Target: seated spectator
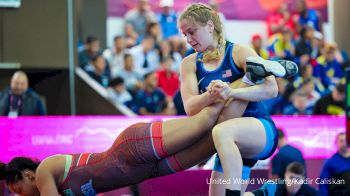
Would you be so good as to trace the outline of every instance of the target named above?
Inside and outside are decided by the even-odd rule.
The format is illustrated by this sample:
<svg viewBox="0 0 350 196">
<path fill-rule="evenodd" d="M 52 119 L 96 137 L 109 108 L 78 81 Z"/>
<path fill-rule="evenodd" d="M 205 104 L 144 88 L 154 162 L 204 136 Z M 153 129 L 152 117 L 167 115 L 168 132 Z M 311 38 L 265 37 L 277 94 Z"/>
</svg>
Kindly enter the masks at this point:
<svg viewBox="0 0 350 196">
<path fill-rule="evenodd" d="M 179 90 L 179 78 L 178 74 L 171 69 L 173 63 L 173 59 L 170 57 L 166 57 L 162 59 L 161 63 L 162 69 L 158 70 L 156 73 L 158 80 L 158 87 L 164 91 L 167 97 L 171 97 L 171 100 L 177 90 Z"/>
<path fill-rule="evenodd" d="M 0 93 L 0 115 L 3 116 L 15 117 L 20 116 L 33 116 L 46 115 L 46 111 L 44 106 L 41 100 L 39 95 L 30 88 L 28 88 L 28 84 L 29 84 L 27 75 L 22 71 L 18 71 L 13 74 L 11 79 L 10 86 L 1 92 Z"/>
<path fill-rule="evenodd" d="M 121 36 L 116 36 L 114 39 L 114 47 L 110 49 L 106 49 L 103 53 L 104 58 L 108 61 L 110 67 L 111 73 L 111 77 L 114 78 L 115 78 L 119 70 L 122 69 L 123 65 L 124 65 L 125 45 L 125 41 L 123 37 Z"/>
<path fill-rule="evenodd" d="M 290 104 L 288 100 L 289 100 L 289 95 L 286 90 L 287 90 L 288 82 L 286 79 L 282 78 L 276 78 L 276 80 L 278 87 L 278 93 L 277 97 L 263 101 L 264 104 L 268 110 L 270 114 L 277 115 L 282 113 L 285 107 L 289 105 Z"/>
<path fill-rule="evenodd" d="M 308 94 L 304 91 L 300 89 L 298 90 L 296 90 L 291 96 L 291 102 L 292 104 L 288 106 L 286 106 L 283 112 L 284 115 L 311 115 L 313 112 L 313 108 L 312 106 L 308 106 Z"/>
<path fill-rule="evenodd" d="M 85 44 L 85 48 L 81 51 L 79 51 L 78 56 L 78 61 L 79 65 L 81 68 L 85 68 L 85 66 L 89 64 L 89 63 L 95 55 L 96 56 L 100 51 L 100 42 L 97 38 L 92 36 L 88 36 L 86 39 Z"/>
<path fill-rule="evenodd" d="M 321 97 L 320 93 L 316 91 L 315 86 L 312 80 L 310 78 L 305 80 L 304 80 L 300 87 L 300 90 L 306 93 L 307 97 L 306 106 L 308 108 L 313 108 L 315 104 L 320 98 Z"/>
<path fill-rule="evenodd" d="M 264 48 L 263 47 L 262 38 L 260 34 L 254 34 L 252 37 L 251 41 L 252 47 L 256 53 L 264 59 L 269 59 L 269 55 L 268 51 Z"/>
<path fill-rule="evenodd" d="M 132 27 L 128 30 L 131 30 L 135 32 L 138 36 L 143 37 L 145 36 L 146 29 L 146 25 L 151 22 L 157 21 L 157 17 L 151 9 L 150 5 L 149 4 L 149 0 L 138 0 L 137 7 L 130 10 L 125 14 L 125 22 L 127 26 Z"/>
<path fill-rule="evenodd" d="M 158 20 L 160 24 L 164 40 L 165 39 L 166 40 L 172 37 L 179 37 L 179 32 L 177 26 L 177 16 L 173 9 L 173 4 L 174 4 L 173 0 L 160 0 L 160 6 L 162 10 L 158 17 Z"/>
<path fill-rule="evenodd" d="M 123 69 L 120 70 L 117 75 L 123 79 L 126 87 L 128 91 L 134 94 L 138 91 L 143 88 L 142 77 L 139 73 L 134 70 L 134 68 L 133 57 L 129 54 L 125 54 L 124 57 L 124 65 Z"/>
<path fill-rule="evenodd" d="M 333 44 L 328 44 L 326 47 L 325 51 L 325 55 L 323 55 L 317 58 L 317 64 L 315 68 L 314 69 L 314 76 L 318 78 L 326 88 L 327 89 L 332 90 L 336 84 L 340 81 L 345 79 L 344 78 L 345 74 L 341 64 L 340 64 L 336 58 L 337 49 L 335 45 Z"/>
<path fill-rule="evenodd" d="M 141 115 L 162 115 L 167 114 L 167 100 L 165 94 L 158 88 L 157 87 L 157 80 L 156 76 L 154 72 L 150 72 L 150 73 L 145 74 L 144 79 L 145 87 L 144 85 L 144 90 L 139 90 L 136 94 L 133 100 L 132 107 L 133 111 Z"/>
<path fill-rule="evenodd" d="M 175 94 L 173 98 L 174 105 L 176 110 L 176 115 L 187 115 L 185 111 L 184 106 L 182 99 L 181 93 L 179 89 Z"/>
<path fill-rule="evenodd" d="M 313 114 L 316 115 L 344 115 L 345 113 L 345 105 L 346 107 L 345 98 L 345 85 L 343 84 L 338 84 L 332 91 L 331 93 L 320 98 L 316 103 L 314 107 Z"/>
<path fill-rule="evenodd" d="M 132 97 L 130 93 L 126 90 L 123 79 L 119 77 L 117 77 L 110 81 L 109 85 L 108 92 L 109 99 L 115 104 L 123 104 L 127 106 L 129 106 L 130 102 L 132 101 Z"/>
<path fill-rule="evenodd" d="M 160 46 L 160 43 L 163 39 L 161 32 L 161 30 L 160 26 L 158 22 L 151 22 L 147 24 L 146 31 L 146 36 L 148 36 L 152 37 L 155 42 L 154 43 L 154 48 L 159 50 Z"/>
<path fill-rule="evenodd" d="M 288 28 L 295 32 L 295 25 L 293 21 L 290 13 L 288 9 L 288 3 L 286 2 L 282 2 L 278 8 L 274 11 L 268 15 L 267 20 L 268 37 L 269 37 L 274 34 L 282 32 L 283 28 Z"/>
<path fill-rule="evenodd" d="M 303 157 L 302 152 L 298 149 L 288 144 L 287 140 L 284 133 L 281 129 L 277 129 L 278 131 L 278 153 L 273 157 L 272 162 L 272 178 L 275 179 L 284 179 L 285 177 L 286 169 L 289 164 L 293 162 L 297 162 L 301 164 L 305 167 L 305 161 Z M 306 176 L 306 172 L 304 172 L 303 176 Z"/>
<path fill-rule="evenodd" d="M 318 195 L 316 190 L 312 187 L 307 184 L 309 183 L 305 177 L 305 169 L 304 165 L 297 162 L 292 162 L 294 163 L 291 163 L 287 166 L 284 179 L 284 183 L 277 183 L 277 189 L 275 193 L 275 196 L 285 196 L 289 195 L 298 196 L 316 196 Z"/>
<path fill-rule="evenodd" d="M 92 58 L 91 63 L 85 67 L 85 71 L 94 79 L 104 87 L 108 87 L 109 82 L 111 78 L 110 70 L 108 65 L 107 65 L 106 61 L 102 55 L 102 54 L 99 53 Z"/>
<path fill-rule="evenodd" d="M 321 171 L 320 178 L 321 181 L 328 182 L 328 180 L 334 180 L 333 183 L 321 183 L 319 185 L 320 192 L 322 196 L 326 196 L 331 195 L 331 196 L 342 195 L 349 195 L 350 191 L 350 153 L 349 148 L 347 145 L 346 137 L 346 133 L 342 132 L 337 135 L 336 142 L 338 148 L 336 153 L 330 158 L 326 160 Z M 337 181 L 342 183 L 334 183 L 334 181 L 337 182 Z"/>
<path fill-rule="evenodd" d="M 322 28 L 323 22 L 320 13 L 316 10 L 308 8 L 306 3 L 305 0 L 297 0 L 296 3 L 297 12 L 295 16 L 295 17 L 297 20 L 295 21 L 299 32 L 302 27 L 303 27 L 311 25 L 315 30 L 320 32 L 323 33 L 323 26 Z"/>
<path fill-rule="evenodd" d="M 316 67 L 317 63 L 316 59 L 320 56 L 321 56 L 323 51 L 325 47 L 325 43 L 323 34 L 317 31 L 314 31 L 313 35 L 312 48 L 313 50 L 311 54 L 311 64 Z"/>
<path fill-rule="evenodd" d="M 160 42 L 160 46 L 159 57 L 161 59 L 169 57 L 173 59 L 173 61 L 172 70 L 178 73 L 179 73 L 180 65 L 183 58 L 182 58 L 181 54 L 180 54 L 174 50 L 174 48 L 170 42 L 166 40 Z"/>
<path fill-rule="evenodd" d="M 124 27 L 124 31 L 125 45 L 126 43 L 125 47 L 128 48 L 130 48 L 140 43 L 140 39 L 138 34 L 134 31 L 132 26 L 130 24 L 126 24 Z"/>
<path fill-rule="evenodd" d="M 308 65 L 301 66 L 300 71 L 300 75 L 295 77 L 294 81 L 293 82 L 293 87 L 296 89 L 300 88 L 303 83 L 307 80 L 311 80 L 314 86 L 314 89 L 321 95 L 323 95 L 325 93 L 325 89 L 323 85 L 318 78 L 314 77 L 313 74 L 313 66 L 310 64 L 306 64 Z"/>
<path fill-rule="evenodd" d="M 312 44 L 314 37 L 314 30 L 312 27 L 308 26 L 307 26 L 303 28 L 302 29 L 300 33 L 300 39 L 297 41 L 295 51 L 295 56 L 294 63 L 295 61 L 298 65 L 303 66 L 310 63 L 313 50 L 313 42 Z"/>
<path fill-rule="evenodd" d="M 138 45 L 131 48 L 130 48 L 129 52 L 133 57 L 135 65 L 135 69 L 139 74 L 143 76 L 146 73 L 152 72 L 158 69 L 159 67 L 159 56 L 157 52 L 154 47 L 155 42 L 153 38 L 154 37 L 148 36 L 142 40 L 141 44 Z"/>
<path fill-rule="evenodd" d="M 269 45 L 268 48 L 267 48 L 270 54 L 270 59 L 282 59 L 293 60 L 294 56 L 295 50 L 293 42 L 293 35 L 291 30 L 287 28 L 286 28 L 284 29 L 283 29 L 282 33 L 278 33 L 271 36 L 268 40 Z"/>
</svg>

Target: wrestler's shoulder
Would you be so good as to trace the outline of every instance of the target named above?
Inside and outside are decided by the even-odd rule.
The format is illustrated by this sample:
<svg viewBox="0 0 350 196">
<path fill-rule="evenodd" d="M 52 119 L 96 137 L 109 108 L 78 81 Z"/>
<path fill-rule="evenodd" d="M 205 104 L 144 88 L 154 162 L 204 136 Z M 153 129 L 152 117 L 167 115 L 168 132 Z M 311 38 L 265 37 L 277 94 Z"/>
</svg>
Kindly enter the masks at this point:
<svg viewBox="0 0 350 196">
<path fill-rule="evenodd" d="M 182 63 L 183 64 L 191 64 L 195 63 L 196 59 L 196 57 L 197 53 L 192 53 L 194 54 L 191 54 L 183 58 Z"/>
</svg>

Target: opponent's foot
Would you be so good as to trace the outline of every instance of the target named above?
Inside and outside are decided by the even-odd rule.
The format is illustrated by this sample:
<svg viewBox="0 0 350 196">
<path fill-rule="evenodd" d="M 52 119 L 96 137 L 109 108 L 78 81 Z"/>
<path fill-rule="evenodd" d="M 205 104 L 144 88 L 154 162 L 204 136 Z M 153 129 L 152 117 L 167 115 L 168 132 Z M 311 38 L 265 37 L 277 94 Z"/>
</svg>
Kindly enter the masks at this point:
<svg viewBox="0 0 350 196">
<path fill-rule="evenodd" d="M 246 62 L 247 62 L 246 73 L 247 78 L 251 80 L 253 83 L 257 83 L 261 82 L 264 78 L 268 76 L 273 75 L 277 77 L 287 78 L 288 77 L 293 76 L 298 73 L 298 68 L 297 64 L 291 61 L 283 60 L 275 61 L 265 60 L 260 57 L 247 57 Z"/>
</svg>

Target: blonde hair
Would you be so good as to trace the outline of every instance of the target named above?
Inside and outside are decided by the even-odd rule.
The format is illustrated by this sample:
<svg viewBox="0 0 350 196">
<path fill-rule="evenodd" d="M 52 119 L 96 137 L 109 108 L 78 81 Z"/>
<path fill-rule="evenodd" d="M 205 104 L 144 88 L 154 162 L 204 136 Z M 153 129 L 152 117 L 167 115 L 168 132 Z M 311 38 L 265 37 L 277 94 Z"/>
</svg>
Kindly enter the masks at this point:
<svg viewBox="0 0 350 196">
<path fill-rule="evenodd" d="M 214 27 L 214 37 L 217 39 L 219 47 L 220 47 L 224 44 L 223 27 L 222 23 L 220 20 L 219 16 L 216 11 L 211 8 L 207 5 L 200 3 L 196 3 L 188 6 L 181 15 L 178 21 L 187 20 L 193 23 L 196 23 L 203 26 L 206 25 L 209 20 L 213 21 Z M 220 57 L 220 48 L 216 48 L 213 51 L 209 52 L 203 53 L 203 57 L 202 62 L 207 62 L 213 60 L 218 60 Z"/>
</svg>

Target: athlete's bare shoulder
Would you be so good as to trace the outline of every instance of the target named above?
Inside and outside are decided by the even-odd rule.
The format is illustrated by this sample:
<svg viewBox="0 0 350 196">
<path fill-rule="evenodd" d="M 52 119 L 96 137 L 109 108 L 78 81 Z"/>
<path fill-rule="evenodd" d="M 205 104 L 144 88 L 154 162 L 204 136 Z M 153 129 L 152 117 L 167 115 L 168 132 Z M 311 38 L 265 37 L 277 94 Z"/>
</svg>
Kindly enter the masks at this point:
<svg viewBox="0 0 350 196">
<path fill-rule="evenodd" d="M 187 70 L 185 71 L 193 70 L 195 68 L 196 60 L 197 53 L 194 53 L 184 58 L 181 63 L 181 70 Z"/>
<path fill-rule="evenodd" d="M 43 172 L 52 174 L 56 180 L 60 180 L 62 177 L 64 173 L 66 160 L 66 156 L 71 156 L 69 155 L 54 155 L 49 157 L 48 157 L 43 160 L 38 167 L 36 173 Z"/>
<path fill-rule="evenodd" d="M 59 195 L 58 192 L 57 187 L 60 182 L 61 184 L 62 177 L 64 174 L 65 160 L 65 156 L 63 155 L 54 155 L 56 156 L 51 156 L 43 160 L 40 164 L 36 170 L 35 177 L 35 182 L 37 187 L 40 192 L 41 195 Z"/>
</svg>

